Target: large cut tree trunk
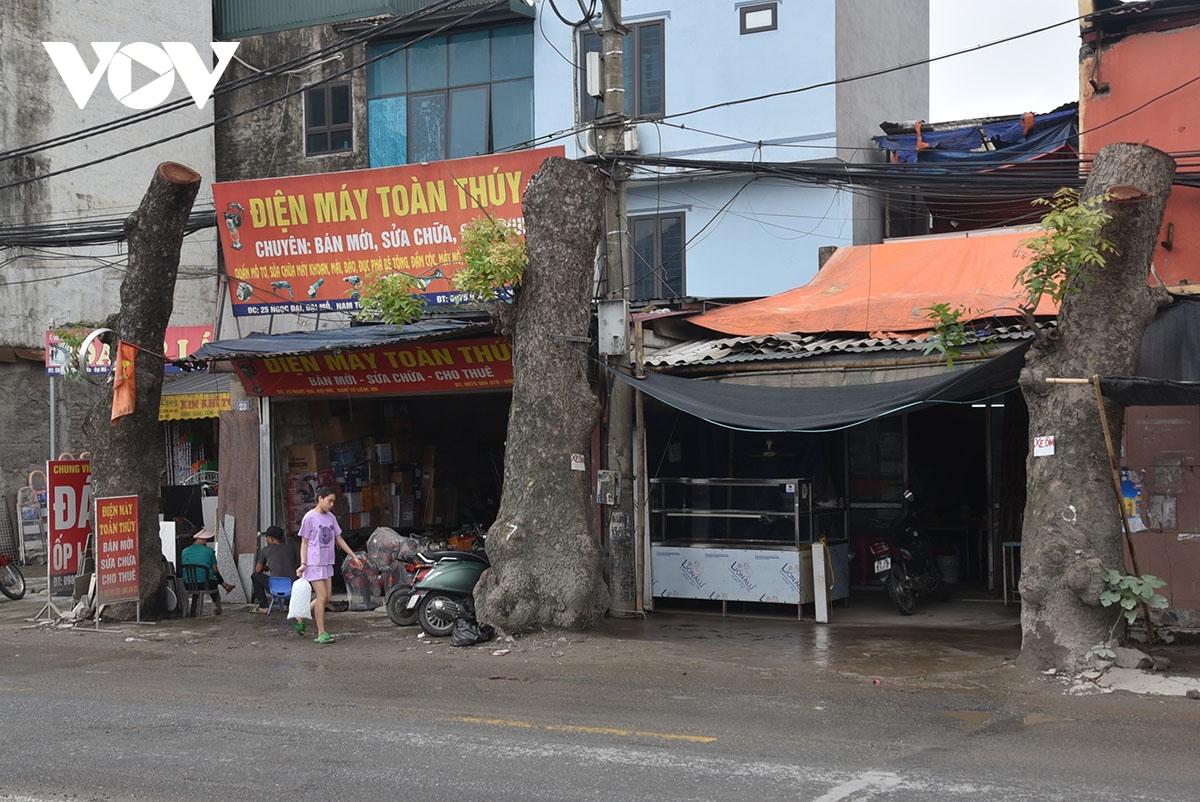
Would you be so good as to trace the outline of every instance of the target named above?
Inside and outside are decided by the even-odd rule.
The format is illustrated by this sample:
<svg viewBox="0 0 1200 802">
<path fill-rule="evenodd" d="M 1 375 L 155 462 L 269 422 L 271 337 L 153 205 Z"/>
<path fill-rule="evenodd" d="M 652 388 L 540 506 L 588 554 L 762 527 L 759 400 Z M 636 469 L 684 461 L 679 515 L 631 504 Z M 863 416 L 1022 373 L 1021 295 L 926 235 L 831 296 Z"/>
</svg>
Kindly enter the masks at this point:
<svg viewBox="0 0 1200 802">
<path fill-rule="evenodd" d="M 1174 171 L 1174 161 L 1168 155 L 1144 145 L 1114 144 L 1100 150 L 1080 200 L 1113 194 L 1103 207 L 1113 216 L 1100 233 L 1118 249 L 1078 292 L 1063 299 L 1055 335 L 1033 347 L 1020 381 L 1029 410 L 1029 436 L 1055 436 L 1053 456 L 1028 456 L 1027 499 L 1022 536 L 1022 665 L 1032 668 L 1080 668 L 1092 647 L 1107 640 L 1119 613 L 1099 605 L 1105 567 L 1124 572 L 1123 528 L 1094 388 L 1089 385 L 1046 384 L 1045 378 L 1089 378 L 1095 375 L 1131 375 L 1144 332 L 1163 296 L 1149 289 L 1148 275 Z M 1105 409 L 1114 444 L 1120 444 L 1124 409 L 1106 401 Z"/>
<path fill-rule="evenodd" d="M 159 165 L 139 207 L 124 221 L 128 244 L 128 266 L 121 287 L 121 309 L 110 325 L 118 338 L 142 349 L 135 361 L 136 406 L 134 412 L 108 425 L 108 414 L 93 415 L 92 493 L 96 497 L 135 495 L 139 498 L 139 544 L 140 600 L 144 614 L 157 612 L 163 578 L 158 519 L 160 504 L 160 474 L 162 459 L 162 436 L 158 419 L 164 368 L 161 352 L 172 309 L 181 248 L 188 218 L 202 178 L 190 168 L 170 162 Z"/>
<path fill-rule="evenodd" d="M 478 618 L 512 634 L 544 628 L 584 629 L 599 621 L 606 609 L 608 596 L 603 579 L 603 553 L 592 529 L 591 470 L 572 470 L 572 454 L 587 455 L 599 415 L 599 404 L 587 378 L 587 341 L 592 318 L 591 305 L 596 249 L 601 235 L 606 182 L 602 173 L 576 162 L 551 157 L 528 188 L 523 202 L 529 263 L 514 309 L 513 356 L 514 382 L 505 453 L 503 489 L 499 513 L 487 536 L 487 550 L 493 564 L 475 589 Z"/>
</svg>

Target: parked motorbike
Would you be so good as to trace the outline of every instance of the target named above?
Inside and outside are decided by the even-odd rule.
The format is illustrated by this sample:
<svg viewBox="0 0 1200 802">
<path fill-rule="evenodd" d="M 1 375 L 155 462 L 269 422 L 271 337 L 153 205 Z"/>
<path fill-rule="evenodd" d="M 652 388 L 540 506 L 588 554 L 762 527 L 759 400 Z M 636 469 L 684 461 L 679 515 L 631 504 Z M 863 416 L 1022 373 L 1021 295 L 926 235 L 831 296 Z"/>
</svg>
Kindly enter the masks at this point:
<svg viewBox="0 0 1200 802">
<path fill-rule="evenodd" d="M 415 582 L 409 596 L 407 610 L 416 613 L 418 622 L 424 632 L 433 637 L 447 637 L 451 632 L 455 621 L 463 612 L 465 603 L 472 597 L 473 590 L 483 572 L 490 566 L 480 536 L 474 551 L 446 552 L 435 552 L 439 557 L 431 569 Z"/>
<path fill-rule="evenodd" d="M 388 592 L 385 598 L 385 609 L 389 618 L 395 625 L 403 627 L 418 624 L 417 609 L 409 609 L 409 602 L 413 592 L 413 586 L 434 568 L 437 561 L 436 557 L 419 553 L 402 565 L 403 575 Z"/>
<path fill-rule="evenodd" d="M 919 534 L 912 505 L 915 498 L 911 491 L 905 490 L 905 510 L 888 537 L 875 541 L 871 548 L 875 560 L 874 569 L 877 576 L 885 585 L 888 595 L 902 615 L 913 615 L 916 610 L 916 598 L 918 594 L 925 594 L 940 601 L 949 600 L 949 589 L 942 576 L 929 542 Z"/>
<path fill-rule="evenodd" d="M 0 591 L 6 596 L 13 600 L 19 600 L 25 595 L 26 589 L 25 579 L 16 563 L 11 561 L 0 553 Z"/>
</svg>

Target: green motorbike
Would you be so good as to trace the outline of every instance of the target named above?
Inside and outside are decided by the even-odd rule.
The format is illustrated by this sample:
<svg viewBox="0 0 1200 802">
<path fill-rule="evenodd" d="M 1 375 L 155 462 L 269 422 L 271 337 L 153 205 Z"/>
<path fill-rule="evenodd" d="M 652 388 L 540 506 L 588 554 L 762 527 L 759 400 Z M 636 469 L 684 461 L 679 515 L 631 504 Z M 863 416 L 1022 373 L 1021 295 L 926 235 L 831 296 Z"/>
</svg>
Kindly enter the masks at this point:
<svg viewBox="0 0 1200 802">
<path fill-rule="evenodd" d="M 473 551 L 440 553 L 436 564 L 413 584 L 407 605 L 408 613 L 416 612 L 417 621 L 424 632 L 433 637 L 445 637 L 450 635 L 455 621 L 463 612 L 482 573 L 490 567 L 486 554 L 480 547 Z"/>
</svg>

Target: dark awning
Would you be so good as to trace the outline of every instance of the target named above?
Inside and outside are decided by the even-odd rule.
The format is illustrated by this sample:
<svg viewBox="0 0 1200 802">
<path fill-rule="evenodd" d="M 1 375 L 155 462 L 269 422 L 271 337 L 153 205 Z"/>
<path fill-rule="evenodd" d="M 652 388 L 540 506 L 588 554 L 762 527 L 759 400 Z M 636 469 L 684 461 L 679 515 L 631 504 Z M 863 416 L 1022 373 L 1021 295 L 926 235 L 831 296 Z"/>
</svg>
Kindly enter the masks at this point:
<svg viewBox="0 0 1200 802">
<path fill-rule="evenodd" d="M 929 377 L 871 384 L 833 387 L 792 388 L 764 387 L 685 378 L 657 373 L 639 379 L 619 371 L 612 371 L 635 388 L 664 403 L 715 424 L 734 429 L 779 432 L 813 432 L 845 428 L 888 415 L 919 410 L 941 403 L 971 401 L 1014 388 L 1029 344 L 1023 344 L 972 368 L 955 370 Z"/>
<path fill-rule="evenodd" d="M 1160 309 L 1144 332 L 1134 377 L 1101 377 L 1100 383 L 1103 394 L 1123 406 L 1192 405 L 1200 404 L 1200 298 L 1186 296 L 1176 298 L 1171 305 Z"/>
<path fill-rule="evenodd" d="M 197 360 L 214 361 L 306 354 L 340 350 L 373 348 L 403 342 L 443 339 L 493 330 L 491 323 L 448 319 L 444 320 L 422 321 L 402 326 L 382 325 L 370 325 L 275 334 L 253 333 L 243 338 L 219 340 L 202 346 L 188 358 Z"/>
</svg>

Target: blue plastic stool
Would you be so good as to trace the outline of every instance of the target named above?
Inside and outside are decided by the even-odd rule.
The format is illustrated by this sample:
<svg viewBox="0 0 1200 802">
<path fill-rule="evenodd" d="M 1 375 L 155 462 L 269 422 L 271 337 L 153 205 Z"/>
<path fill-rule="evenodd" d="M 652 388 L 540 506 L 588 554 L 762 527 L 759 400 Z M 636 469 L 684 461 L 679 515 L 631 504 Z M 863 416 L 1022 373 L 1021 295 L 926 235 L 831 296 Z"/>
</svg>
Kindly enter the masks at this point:
<svg viewBox="0 0 1200 802">
<path fill-rule="evenodd" d="M 292 580 L 287 577 L 283 577 L 269 576 L 269 593 L 271 600 L 266 613 L 269 615 L 278 601 L 282 610 L 286 613 L 286 603 L 290 601 L 292 589 Z"/>
</svg>

